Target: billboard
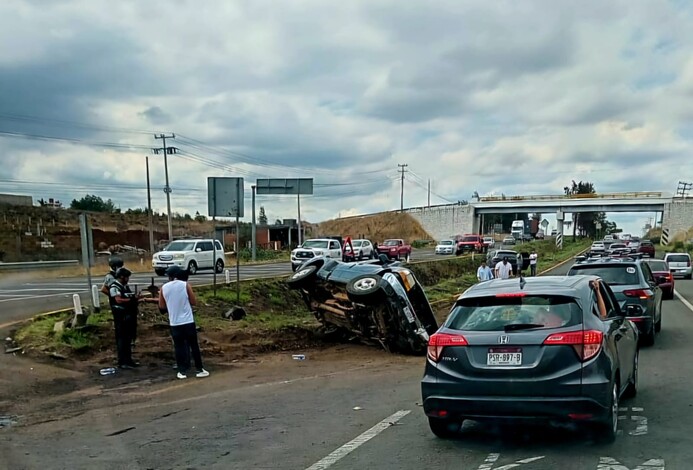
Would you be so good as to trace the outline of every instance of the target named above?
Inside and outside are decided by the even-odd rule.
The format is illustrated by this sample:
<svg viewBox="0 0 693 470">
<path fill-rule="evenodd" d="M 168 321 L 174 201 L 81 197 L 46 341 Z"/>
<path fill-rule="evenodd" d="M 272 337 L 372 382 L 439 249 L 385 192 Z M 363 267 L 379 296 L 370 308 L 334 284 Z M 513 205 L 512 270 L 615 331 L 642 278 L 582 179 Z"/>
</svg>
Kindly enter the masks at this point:
<svg viewBox="0 0 693 470">
<path fill-rule="evenodd" d="M 208 177 L 208 215 L 212 217 L 244 217 L 244 188 L 243 177 Z"/>
<path fill-rule="evenodd" d="M 256 186 L 256 191 L 258 195 L 313 195 L 313 178 L 304 178 L 286 179 L 274 178 L 272 179 L 257 179 Z"/>
</svg>

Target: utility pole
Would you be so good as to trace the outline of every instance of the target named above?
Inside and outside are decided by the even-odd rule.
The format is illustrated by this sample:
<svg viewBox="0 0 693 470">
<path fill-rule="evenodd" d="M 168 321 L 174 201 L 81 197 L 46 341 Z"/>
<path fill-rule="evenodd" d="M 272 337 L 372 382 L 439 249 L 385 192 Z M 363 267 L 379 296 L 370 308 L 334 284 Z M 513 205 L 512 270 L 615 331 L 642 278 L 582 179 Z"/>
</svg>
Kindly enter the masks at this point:
<svg viewBox="0 0 693 470">
<path fill-rule="evenodd" d="M 693 183 L 687 182 L 679 181 L 676 196 L 679 197 L 684 198 L 684 200 L 687 196 L 687 193 L 692 189 L 693 185 Z"/>
<path fill-rule="evenodd" d="M 401 212 L 403 212 L 404 206 L 403 200 L 404 190 L 404 181 L 405 177 L 406 167 L 408 167 L 408 164 L 398 164 L 398 170 L 401 174 Z"/>
<path fill-rule="evenodd" d="M 151 201 L 150 178 L 149 165 L 149 161 L 148 157 L 145 157 L 146 161 L 146 170 L 147 188 L 148 210 L 149 239 L 150 248 L 150 252 L 154 254 L 154 245 L 153 222 L 153 218 Z"/>
<path fill-rule="evenodd" d="M 255 207 L 256 203 L 256 186 L 252 184 L 252 218 L 251 235 L 252 241 L 251 239 L 252 247 L 252 261 L 256 261 L 257 251 L 256 246 L 257 242 L 256 219 Z"/>
<path fill-rule="evenodd" d="M 431 202 L 430 204 L 431 194 L 431 181 L 432 180 L 428 179 L 428 198 L 427 200 L 428 204 L 427 204 L 430 209 Z"/>
<path fill-rule="evenodd" d="M 177 148 L 173 147 L 166 147 L 166 138 L 175 139 L 175 134 L 165 135 L 167 134 L 159 134 L 154 136 L 157 140 L 162 139 L 163 147 L 159 149 L 153 149 L 155 155 L 162 151 L 164 156 L 165 176 L 165 186 L 164 191 L 166 195 L 167 201 L 168 227 L 168 237 L 169 241 L 173 241 L 172 216 L 171 212 L 170 195 L 172 191 L 169 184 L 169 179 L 167 159 L 168 154 L 176 154 Z"/>
</svg>

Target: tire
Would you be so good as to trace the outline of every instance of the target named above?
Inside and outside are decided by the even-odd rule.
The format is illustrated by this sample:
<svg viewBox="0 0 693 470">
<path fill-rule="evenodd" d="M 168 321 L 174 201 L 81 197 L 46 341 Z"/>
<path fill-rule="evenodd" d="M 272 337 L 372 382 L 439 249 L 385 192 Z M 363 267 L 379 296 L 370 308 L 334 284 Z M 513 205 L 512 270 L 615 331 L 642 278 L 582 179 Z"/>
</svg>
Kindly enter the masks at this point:
<svg viewBox="0 0 693 470">
<path fill-rule="evenodd" d="M 661 311 L 660 314 L 660 318 L 655 324 L 655 332 L 658 333 L 661 331 L 662 326 L 662 322 Z"/>
<path fill-rule="evenodd" d="M 596 431 L 596 436 L 599 443 L 605 444 L 609 444 L 614 442 L 616 438 L 618 426 L 618 411 L 619 403 L 618 384 L 615 380 L 612 389 L 612 395 L 609 404 L 609 412 L 603 421 L 597 424 Z"/>
<path fill-rule="evenodd" d="M 301 267 L 294 272 L 287 281 L 287 283 L 291 289 L 300 289 L 304 287 L 310 283 L 314 279 L 315 275 L 318 270 L 318 267 L 314 265 L 309 265 L 311 266 Z"/>
<path fill-rule="evenodd" d="M 161 269 L 157 268 L 156 270 L 155 268 L 155 274 L 159 276 L 164 276 L 166 271 L 165 269 Z"/>
<path fill-rule="evenodd" d="M 656 328 L 654 324 L 653 324 L 649 331 L 642 336 L 642 344 L 646 346 L 653 346 L 655 343 Z"/>
<path fill-rule="evenodd" d="M 433 434 L 439 438 L 444 439 L 450 439 L 455 437 L 459 432 L 462 425 L 462 421 L 455 421 L 447 419 L 428 417 L 429 426 Z"/>
<path fill-rule="evenodd" d="M 383 280 L 381 276 L 375 275 L 362 275 L 349 280 L 346 286 L 347 295 L 352 302 L 361 303 L 372 303 L 377 301 L 382 298 L 383 294 L 382 286 Z"/>
<path fill-rule="evenodd" d="M 216 262 L 215 266 L 215 270 L 218 275 L 224 271 L 224 264 L 223 260 L 220 259 Z"/>
<path fill-rule="evenodd" d="M 693 274 L 688 274 L 690 275 L 684 276 L 684 279 L 690 280 L 693 279 Z"/>
<path fill-rule="evenodd" d="M 187 270 L 190 275 L 194 275 L 197 273 L 198 269 L 197 263 L 194 261 L 190 261 L 188 265 Z"/>
<path fill-rule="evenodd" d="M 623 395 L 623 399 L 629 399 L 633 398 L 637 395 L 638 383 L 639 353 L 636 349 L 634 360 L 633 371 L 633 376 L 630 381 Z"/>
</svg>

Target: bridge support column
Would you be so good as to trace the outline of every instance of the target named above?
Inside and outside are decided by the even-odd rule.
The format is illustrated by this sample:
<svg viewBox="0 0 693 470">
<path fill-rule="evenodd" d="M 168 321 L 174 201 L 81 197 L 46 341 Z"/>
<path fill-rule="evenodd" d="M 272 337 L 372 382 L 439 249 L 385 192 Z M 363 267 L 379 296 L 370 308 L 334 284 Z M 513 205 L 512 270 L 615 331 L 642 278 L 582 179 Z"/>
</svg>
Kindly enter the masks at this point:
<svg viewBox="0 0 693 470">
<path fill-rule="evenodd" d="M 558 249 L 561 250 L 563 247 L 563 240 L 564 224 L 565 216 L 562 210 L 558 210 L 556 214 L 557 226 L 557 233 L 555 241 Z"/>
</svg>

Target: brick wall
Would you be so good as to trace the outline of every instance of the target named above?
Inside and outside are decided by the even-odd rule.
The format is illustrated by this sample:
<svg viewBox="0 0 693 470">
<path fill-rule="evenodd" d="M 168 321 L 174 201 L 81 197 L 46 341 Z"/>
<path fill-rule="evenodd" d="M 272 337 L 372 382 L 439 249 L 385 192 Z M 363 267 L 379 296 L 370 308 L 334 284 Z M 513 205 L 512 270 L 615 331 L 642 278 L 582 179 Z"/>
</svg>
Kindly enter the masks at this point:
<svg viewBox="0 0 693 470">
<path fill-rule="evenodd" d="M 683 236 L 685 232 L 693 227 L 693 199 L 684 200 L 675 200 L 670 204 L 666 204 L 663 216 L 663 228 L 669 229 L 669 239 L 674 240 L 677 235 Z"/>
<path fill-rule="evenodd" d="M 447 239 L 456 234 L 474 233 L 474 229 L 478 223 L 473 215 L 473 207 L 469 205 L 452 204 L 452 205 L 406 209 L 405 211 L 415 218 L 429 234 L 437 240 Z"/>
</svg>

